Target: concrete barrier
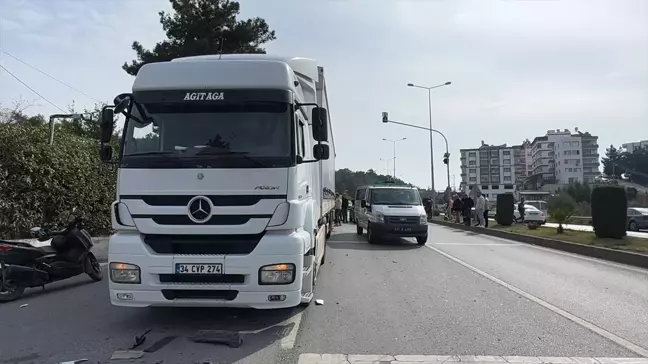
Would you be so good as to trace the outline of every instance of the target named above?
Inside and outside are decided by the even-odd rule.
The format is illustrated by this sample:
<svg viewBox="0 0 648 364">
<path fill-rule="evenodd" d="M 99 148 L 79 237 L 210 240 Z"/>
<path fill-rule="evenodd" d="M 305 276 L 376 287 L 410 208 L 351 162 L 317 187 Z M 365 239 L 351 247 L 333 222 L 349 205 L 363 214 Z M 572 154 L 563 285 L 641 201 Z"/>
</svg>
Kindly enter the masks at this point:
<svg viewBox="0 0 648 364">
<path fill-rule="evenodd" d="M 552 239 L 520 234 L 493 229 L 463 225 L 441 220 L 432 220 L 431 223 L 461 230 L 469 231 L 480 234 L 492 236 L 545 247 L 577 254 L 606 260 L 648 269 L 648 255 L 617 250 L 601 247 L 568 242 Z"/>
</svg>

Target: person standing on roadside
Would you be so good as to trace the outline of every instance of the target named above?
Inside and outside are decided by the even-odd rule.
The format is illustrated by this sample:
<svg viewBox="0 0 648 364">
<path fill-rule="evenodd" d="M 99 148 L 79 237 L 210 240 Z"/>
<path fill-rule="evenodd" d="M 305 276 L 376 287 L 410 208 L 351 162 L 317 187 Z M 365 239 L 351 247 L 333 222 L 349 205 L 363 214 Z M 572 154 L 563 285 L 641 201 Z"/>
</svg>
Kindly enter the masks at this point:
<svg viewBox="0 0 648 364">
<path fill-rule="evenodd" d="M 346 196 L 347 195 L 343 195 L 342 198 L 341 212 L 342 216 L 342 221 L 343 223 L 347 223 L 348 221 L 348 213 L 349 201 Z"/>
<path fill-rule="evenodd" d="M 485 196 L 484 195 L 485 205 L 485 209 L 483 214 L 484 218 L 484 227 L 487 228 L 488 226 L 489 219 L 488 215 L 489 211 L 489 199 Z"/>
<path fill-rule="evenodd" d="M 472 209 L 474 206 L 474 201 L 470 196 L 466 195 L 462 200 L 463 207 L 464 223 L 465 225 L 470 226 L 471 226 L 471 219 Z"/>
<path fill-rule="evenodd" d="M 455 195 L 455 198 L 453 204 L 453 212 L 455 219 L 455 223 L 460 223 L 461 216 L 463 212 L 463 202 L 461 198 L 457 195 Z"/>
<path fill-rule="evenodd" d="M 485 203 L 485 199 L 481 192 L 478 192 L 477 195 L 475 205 L 475 217 L 477 221 L 476 227 L 477 226 L 484 226 L 485 224 L 484 219 Z"/>
<path fill-rule="evenodd" d="M 525 219 L 525 202 L 524 198 L 521 198 L 519 203 L 518 206 L 518 211 L 520 215 L 520 222 L 523 223 L 524 223 Z"/>
<path fill-rule="evenodd" d="M 340 194 L 336 194 L 335 209 L 335 225 L 337 226 L 341 226 L 341 219 L 342 199 L 340 195 Z"/>
</svg>

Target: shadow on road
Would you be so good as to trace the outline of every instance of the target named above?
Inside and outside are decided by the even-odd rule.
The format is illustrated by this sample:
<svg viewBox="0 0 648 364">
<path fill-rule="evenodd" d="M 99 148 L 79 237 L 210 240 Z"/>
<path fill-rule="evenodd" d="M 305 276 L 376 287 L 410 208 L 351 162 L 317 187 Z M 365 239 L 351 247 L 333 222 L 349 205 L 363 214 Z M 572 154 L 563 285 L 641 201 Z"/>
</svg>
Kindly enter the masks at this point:
<svg viewBox="0 0 648 364">
<path fill-rule="evenodd" d="M 342 241 L 330 240 L 327 242 L 327 246 L 332 249 L 358 250 L 371 251 L 400 250 L 407 250 L 418 249 L 422 247 L 413 242 L 402 239 L 397 240 L 384 241 L 374 244 L 370 244 L 366 241 L 358 241 L 354 242 L 350 241 Z"/>
</svg>

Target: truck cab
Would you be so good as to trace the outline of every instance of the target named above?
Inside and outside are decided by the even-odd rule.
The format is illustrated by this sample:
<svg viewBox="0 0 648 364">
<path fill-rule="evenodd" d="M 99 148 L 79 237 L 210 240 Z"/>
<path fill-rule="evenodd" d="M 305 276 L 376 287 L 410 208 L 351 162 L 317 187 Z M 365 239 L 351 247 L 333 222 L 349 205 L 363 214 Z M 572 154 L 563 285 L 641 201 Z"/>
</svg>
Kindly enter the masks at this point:
<svg viewBox="0 0 648 364">
<path fill-rule="evenodd" d="M 374 243 L 384 238 L 407 237 L 415 237 L 419 245 L 424 245 L 427 241 L 428 236 L 427 215 L 417 188 L 402 186 L 389 186 L 359 186 L 356 191 L 354 209 L 357 230 L 357 234 L 361 236 L 366 229 L 369 243 Z"/>
<path fill-rule="evenodd" d="M 109 242 L 110 300 L 113 305 L 137 307 L 158 306 L 215 306 L 265 308 L 281 308 L 311 303 L 318 270 L 324 258 L 326 236 L 331 233 L 334 202 L 334 146 L 327 110 L 327 100 L 323 68 L 312 59 L 259 55 L 217 55 L 192 57 L 144 65 L 136 76 L 131 93 L 118 95 L 113 105 L 103 109 L 101 159 L 118 166 L 117 197 L 111 208 L 114 233 Z M 123 114 L 125 118 L 118 156 L 113 160 L 110 142 L 114 129 L 114 114 Z"/>
</svg>

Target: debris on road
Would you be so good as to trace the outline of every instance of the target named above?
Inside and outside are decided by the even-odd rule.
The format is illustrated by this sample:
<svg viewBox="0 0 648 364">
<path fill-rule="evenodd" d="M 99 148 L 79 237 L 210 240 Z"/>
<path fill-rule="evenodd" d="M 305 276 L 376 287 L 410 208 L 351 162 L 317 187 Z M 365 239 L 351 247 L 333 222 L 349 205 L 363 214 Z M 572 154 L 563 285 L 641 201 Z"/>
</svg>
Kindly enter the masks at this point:
<svg viewBox="0 0 648 364">
<path fill-rule="evenodd" d="M 28 304 L 23 304 L 19 306 L 21 307 L 19 308 L 23 308 L 28 306 Z"/>
<path fill-rule="evenodd" d="M 111 360 L 116 360 L 133 359 L 137 359 L 141 358 L 144 354 L 144 353 L 145 352 L 141 351 L 125 350 L 127 351 L 115 351 L 110 359 Z"/>
<path fill-rule="evenodd" d="M 189 337 L 188 339 L 194 342 L 199 343 L 225 344 L 232 348 L 237 348 L 241 346 L 243 341 L 242 336 L 238 332 L 223 330 L 201 330 L 195 335 Z"/>
<path fill-rule="evenodd" d="M 57 364 L 76 364 L 84 362 L 89 361 L 89 359 L 85 359 L 79 359 L 71 361 L 60 362 Z"/>
<path fill-rule="evenodd" d="M 316 305 L 324 305 L 324 300 L 322 299 L 316 299 L 315 301 Z"/>
<path fill-rule="evenodd" d="M 157 351 L 165 346 L 178 337 L 176 336 L 168 336 L 158 340 L 151 345 L 142 351 L 146 353 L 151 353 Z"/>
<path fill-rule="evenodd" d="M 142 345 L 146 340 L 146 336 L 150 331 L 151 333 L 151 329 L 147 329 L 141 336 L 136 336 L 135 339 L 135 344 L 130 348 L 131 350 L 136 348 Z"/>
</svg>

